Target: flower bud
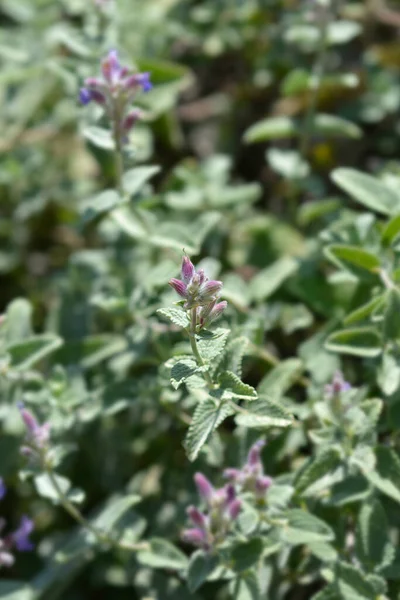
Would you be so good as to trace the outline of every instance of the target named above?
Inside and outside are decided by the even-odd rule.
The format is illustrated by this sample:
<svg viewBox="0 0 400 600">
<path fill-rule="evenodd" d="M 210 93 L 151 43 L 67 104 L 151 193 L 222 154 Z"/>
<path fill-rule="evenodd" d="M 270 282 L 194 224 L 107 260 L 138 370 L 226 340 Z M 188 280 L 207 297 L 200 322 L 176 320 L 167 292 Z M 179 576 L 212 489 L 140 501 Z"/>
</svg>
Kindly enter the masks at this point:
<svg viewBox="0 0 400 600">
<path fill-rule="evenodd" d="M 79 96 L 80 102 L 84 105 L 85 105 L 89 104 L 92 100 L 92 92 L 86 88 L 84 88 L 84 87 L 80 89 Z"/>
<path fill-rule="evenodd" d="M 187 513 L 190 518 L 194 524 L 201 528 L 205 528 L 207 524 L 207 521 L 205 516 L 197 507 L 191 506 L 187 508 Z"/>
<path fill-rule="evenodd" d="M 173 278 L 169 281 L 169 285 L 182 297 L 186 299 L 188 295 L 187 291 L 187 287 L 186 284 L 182 281 L 175 278 Z"/>
<path fill-rule="evenodd" d="M 32 532 L 34 528 L 34 524 L 32 520 L 28 517 L 24 515 L 21 519 L 20 524 L 18 528 L 11 536 L 13 542 L 18 551 L 23 551 L 23 552 L 32 550 L 34 547 L 33 543 L 30 541 L 29 536 Z"/>
<path fill-rule="evenodd" d="M 140 119 L 141 115 L 141 111 L 137 109 L 134 109 L 128 113 L 123 121 L 122 126 L 124 133 L 126 133 L 130 131 L 130 130 L 136 122 Z"/>
<path fill-rule="evenodd" d="M 183 281 L 187 284 L 188 284 L 194 275 L 195 274 L 195 270 L 194 266 L 190 260 L 186 255 L 184 255 L 182 260 L 181 275 Z"/>
<path fill-rule="evenodd" d="M 203 474 L 199 472 L 195 474 L 194 478 L 200 497 L 204 499 L 207 503 L 211 502 L 214 495 L 214 489 L 209 481 Z"/>
<path fill-rule="evenodd" d="M 230 503 L 228 507 L 228 511 L 229 515 L 232 520 L 235 520 L 238 516 L 242 507 L 242 503 L 240 499 L 235 499 Z"/>
<path fill-rule="evenodd" d="M 224 470 L 223 474 L 224 478 L 228 479 L 232 481 L 237 481 L 235 480 L 239 479 L 241 472 L 239 469 L 233 468 L 228 468 Z"/>
<path fill-rule="evenodd" d="M 210 301 L 214 299 L 216 295 L 220 292 L 223 286 L 222 281 L 211 280 L 202 284 L 199 295 L 200 299 L 204 302 Z"/>
<path fill-rule="evenodd" d="M 262 476 L 262 477 L 257 478 L 255 484 L 255 489 L 257 496 L 262 497 L 264 496 L 267 490 L 268 490 L 272 483 L 272 479 L 270 477 L 266 476 Z"/>
<path fill-rule="evenodd" d="M 247 463 L 250 466 L 258 466 L 260 463 L 260 456 L 262 448 L 266 445 L 264 440 L 258 440 L 250 449 L 248 454 Z"/>
<path fill-rule="evenodd" d="M 125 90 L 133 89 L 137 87 L 141 87 L 144 92 L 150 91 L 153 87 L 150 81 L 150 73 L 146 72 L 144 73 L 136 73 L 126 78 L 123 86 Z"/>
<path fill-rule="evenodd" d="M 117 50 L 111 50 L 106 58 L 102 62 L 101 68 L 103 76 L 108 83 L 113 84 L 117 83 L 119 77 L 121 73 L 121 65 L 119 60 Z"/>
<path fill-rule="evenodd" d="M 226 301 L 222 301 L 222 302 L 216 304 L 211 311 L 208 317 L 207 322 L 210 323 L 220 317 L 227 307 L 227 303 Z"/>
<path fill-rule="evenodd" d="M 207 545 L 207 535 L 205 531 L 201 529 L 197 528 L 187 529 L 183 531 L 181 537 L 184 542 L 192 544 L 202 548 L 205 548 Z"/>
</svg>

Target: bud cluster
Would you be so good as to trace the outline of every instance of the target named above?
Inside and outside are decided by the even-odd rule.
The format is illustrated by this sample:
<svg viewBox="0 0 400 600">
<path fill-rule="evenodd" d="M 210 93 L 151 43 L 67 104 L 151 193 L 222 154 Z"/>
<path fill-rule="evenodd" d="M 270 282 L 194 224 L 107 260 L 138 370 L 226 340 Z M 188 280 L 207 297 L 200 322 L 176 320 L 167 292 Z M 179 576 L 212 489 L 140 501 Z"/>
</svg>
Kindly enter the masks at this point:
<svg viewBox="0 0 400 600">
<path fill-rule="evenodd" d="M 226 485 L 220 489 L 215 489 L 206 477 L 201 473 L 196 473 L 194 479 L 200 496 L 206 505 L 206 511 L 202 512 L 195 506 L 188 507 L 187 514 L 195 527 L 183 531 L 182 536 L 183 541 L 194 545 L 206 551 L 210 551 L 222 543 L 226 538 L 231 528 L 232 524 L 237 518 L 241 509 L 241 500 L 236 497 L 235 487 L 231 484 Z"/>
<path fill-rule="evenodd" d="M 197 324 L 200 328 L 208 325 L 220 316 L 227 307 L 227 301 L 217 302 L 223 286 L 222 281 L 210 280 L 206 276 L 203 269 L 196 270 L 189 258 L 185 255 L 182 260 L 181 275 L 181 279 L 172 278 L 169 283 L 180 296 L 185 299 L 184 308 L 188 310 L 195 308 L 197 317 Z"/>
<path fill-rule="evenodd" d="M 21 519 L 19 527 L 13 532 L 2 537 L 2 533 L 6 524 L 5 520 L 0 518 L 0 567 L 9 567 L 13 565 L 15 561 L 14 554 L 15 551 L 25 552 L 26 551 L 31 551 L 34 547 L 29 537 L 35 527 L 31 519 L 24 515 Z M 6 488 L 2 479 L 0 477 L 0 499 L 4 498 L 6 492 Z"/>
<path fill-rule="evenodd" d="M 272 479 L 264 474 L 263 465 L 261 459 L 261 451 L 265 444 L 265 440 L 259 440 L 251 447 L 247 457 L 247 461 L 241 469 L 231 468 L 224 469 L 224 477 L 238 486 L 240 491 L 245 492 L 250 492 L 254 494 L 256 500 L 263 501 L 266 493 L 272 483 Z"/>
<path fill-rule="evenodd" d="M 103 107 L 114 128 L 114 136 L 118 144 L 122 144 L 126 139 L 126 135 L 141 116 L 141 112 L 136 108 L 127 110 L 137 92 L 141 90 L 147 92 L 151 90 L 152 86 L 149 72 L 136 73 L 120 63 L 117 50 L 111 50 L 101 64 L 102 77 L 91 77 L 86 79 L 80 91 L 80 101 L 85 105 L 93 101 Z"/>
<path fill-rule="evenodd" d="M 264 474 L 263 466 L 261 460 L 261 450 L 265 444 L 264 440 L 259 440 L 250 449 L 245 465 L 240 469 L 229 468 L 224 471 L 224 477 L 231 481 L 221 488 L 215 489 L 206 477 L 201 473 L 196 473 L 195 480 L 199 495 L 206 505 L 206 510 L 202 513 L 197 507 L 191 506 L 187 509 L 188 516 L 195 527 L 184 530 L 182 536 L 182 540 L 206 551 L 211 551 L 225 541 L 232 528 L 232 525 L 238 517 L 242 507 L 242 500 L 236 496 L 240 493 L 249 492 L 253 494 L 257 502 L 264 502 L 266 492 L 272 483 L 272 479 Z"/>
<path fill-rule="evenodd" d="M 30 458 L 38 460 L 41 462 L 46 459 L 48 448 L 48 444 L 50 436 L 50 423 L 45 423 L 41 426 L 32 413 L 25 408 L 24 404 L 21 401 L 18 405 L 22 419 L 26 428 L 25 444 L 21 448 L 21 453 Z"/>
</svg>

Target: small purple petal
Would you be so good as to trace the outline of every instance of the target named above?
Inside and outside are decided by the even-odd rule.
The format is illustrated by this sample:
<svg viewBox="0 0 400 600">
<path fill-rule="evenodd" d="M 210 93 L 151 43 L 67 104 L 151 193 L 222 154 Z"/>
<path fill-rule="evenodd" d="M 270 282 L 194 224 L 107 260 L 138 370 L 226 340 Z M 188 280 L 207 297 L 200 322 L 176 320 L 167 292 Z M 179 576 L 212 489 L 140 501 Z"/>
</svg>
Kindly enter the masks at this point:
<svg viewBox="0 0 400 600">
<path fill-rule="evenodd" d="M 201 473 L 196 473 L 194 477 L 195 483 L 197 487 L 200 497 L 209 503 L 212 499 L 214 495 L 214 488 L 206 477 Z"/>
<path fill-rule="evenodd" d="M 233 485 L 234 484 L 227 484 L 224 489 L 226 497 L 226 504 L 229 504 L 233 502 L 236 497 L 236 493 L 235 488 Z"/>
<path fill-rule="evenodd" d="M 130 131 L 130 130 L 133 126 L 141 117 L 141 111 L 137 109 L 134 109 L 128 113 L 123 122 L 122 127 L 124 132 L 126 133 Z"/>
<path fill-rule="evenodd" d="M 208 317 L 208 320 L 210 323 L 220 317 L 227 307 L 227 305 L 228 305 L 226 301 L 222 301 L 222 302 L 215 304 Z"/>
<path fill-rule="evenodd" d="M 182 280 L 187 284 L 189 283 L 195 273 L 195 268 L 188 256 L 183 256 L 182 262 L 181 273 Z"/>
<path fill-rule="evenodd" d="M 266 476 L 262 476 L 262 477 L 257 478 L 255 486 L 258 494 L 263 495 L 268 490 L 272 483 L 272 479 L 270 477 Z"/>
<path fill-rule="evenodd" d="M 102 65 L 101 67 L 103 75 L 107 82 L 113 85 L 113 84 L 117 83 L 121 75 L 122 68 L 119 59 L 117 50 L 110 50 L 107 57 L 102 61 Z"/>
<path fill-rule="evenodd" d="M 85 105 L 89 104 L 92 100 L 92 92 L 86 88 L 81 88 L 79 94 L 79 99 L 82 104 Z"/>
<path fill-rule="evenodd" d="M 22 516 L 19 527 L 11 536 L 17 550 L 22 551 L 29 551 L 35 547 L 29 539 L 29 536 L 32 532 L 34 528 L 34 523 L 30 518 L 26 516 Z"/>
<path fill-rule="evenodd" d="M 35 435 L 36 432 L 39 427 L 38 423 L 36 419 L 31 412 L 24 408 L 24 407 L 23 403 L 18 403 L 18 407 L 20 411 L 21 415 L 21 416 L 28 431 L 31 435 Z"/>
<path fill-rule="evenodd" d="M 0 501 L 6 494 L 6 487 L 2 478 L 0 478 Z"/>
<path fill-rule="evenodd" d="M 187 288 L 186 284 L 182 281 L 175 278 L 172 278 L 169 282 L 169 284 L 178 294 L 184 298 L 187 298 Z"/>
<path fill-rule="evenodd" d="M 203 300 L 212 300 L 221 290 L 223 286 L 222 281 L 211 280 L 201 284 L 200 295 Z"/>
</svg>

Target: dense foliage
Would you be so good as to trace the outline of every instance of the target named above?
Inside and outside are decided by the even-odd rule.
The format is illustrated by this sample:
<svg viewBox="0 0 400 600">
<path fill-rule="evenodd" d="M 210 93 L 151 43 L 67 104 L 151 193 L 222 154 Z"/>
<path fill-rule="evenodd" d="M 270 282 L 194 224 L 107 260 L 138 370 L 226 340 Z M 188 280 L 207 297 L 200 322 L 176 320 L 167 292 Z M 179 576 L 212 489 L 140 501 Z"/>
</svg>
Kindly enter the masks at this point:
<svg viewBox="0 0 400 600">
<path fill-rule="evenodd" d="M 399 13 L 395 2 L 323 0 L 1 0 L 1 118 L 0 311 L 0 600 L 156 599 L 161 600 L 394 600 L 400 597 L 400 265 L 400 83 Z"/>
</svg>

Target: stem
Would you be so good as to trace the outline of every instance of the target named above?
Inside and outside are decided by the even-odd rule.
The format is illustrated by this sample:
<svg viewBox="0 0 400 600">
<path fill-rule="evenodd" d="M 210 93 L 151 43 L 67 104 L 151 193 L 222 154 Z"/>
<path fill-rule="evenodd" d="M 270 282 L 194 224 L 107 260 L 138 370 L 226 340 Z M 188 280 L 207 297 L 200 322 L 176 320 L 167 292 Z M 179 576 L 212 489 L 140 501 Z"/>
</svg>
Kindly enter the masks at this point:
<svg viewBox="0 0 400 600">
<path fill-rule="evenodd" d="M 102 543 L 106 543 L 114 547 L 126 550 L 135 551 L 148 549 L 148 543 L 134 544 L 129 544 L 118 541 L 107 534 L 100 531 L 90 523 L 72 503 L 65 494 L 61 488 L 54 473 L 50 467 L 46 465 L 45 469 L 47 473 L 61 505 L 70 515 L 75 520 L 84 528 L 93 534 L 98 542 Z"/>
<path fill-rule="evenodd" d="M 195 307 L 190 310 L 191 315 L 191 319 L 189 336 L 192 350 L 197 362 L 198 366 L 205 366 L 205 363 L 199 351 L 197 344 L 196 338 L 197 318 L 197 308 Z M 210 375 L 208 371 L 204 371 L 203 374 L 209 388 L 212 389 L 214 388 L 214 384 Z"/>
</svg>

